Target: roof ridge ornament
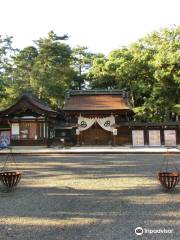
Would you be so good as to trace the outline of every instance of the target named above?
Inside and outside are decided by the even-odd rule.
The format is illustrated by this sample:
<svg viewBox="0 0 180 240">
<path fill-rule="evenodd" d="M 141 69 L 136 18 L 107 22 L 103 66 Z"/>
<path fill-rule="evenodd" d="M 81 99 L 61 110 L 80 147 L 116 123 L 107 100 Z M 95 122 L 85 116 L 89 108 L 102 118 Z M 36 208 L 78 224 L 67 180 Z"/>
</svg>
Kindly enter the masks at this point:
<svg viewBox="0 0 180 240">
<path fill-rule="evenodd" d="M 124 97 L 127 97 L 127 92 L 124 90 L 117 89 L 111 90 L 100 90 L 96 89 L 92 90 L 73 90 L 69 89 L 67 92 L 67 98 L 71 97 L 69 96 L 84 95 L 120 95 Z"/>
</svg>

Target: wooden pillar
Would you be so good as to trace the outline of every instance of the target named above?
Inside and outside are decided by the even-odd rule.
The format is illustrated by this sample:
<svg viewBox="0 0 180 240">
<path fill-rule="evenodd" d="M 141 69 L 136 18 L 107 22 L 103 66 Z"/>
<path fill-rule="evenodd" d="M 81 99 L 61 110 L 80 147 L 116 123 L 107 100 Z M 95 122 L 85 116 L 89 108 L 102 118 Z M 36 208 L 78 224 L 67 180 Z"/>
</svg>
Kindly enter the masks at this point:
<svg viewBox="0 0 180 240">
<path fill-rule="evenodd" d="M 98 136 L 97 123 L 96 121 L 95 123 L 95 144 L 98 145 L 98 139 L 99 137 Z"/>
<path fill-rule="evenodd" d="M 110 139 L 111 145 L 112 146 L 114 146 L 114 137 L 112 132 L 110 132 L 111 136 L 111 141 Z"/>
<path fill-rule="evenodd" d="M 165 144 L 164 133 L 163 125 L 160 130 L 160 133 L 161 145 L 164 145 Z"/>
<path fill-rule="evenodd" d="M 113 144 L 111 145 L 116 146 L 116 135 L 113 135 Z"/>
<path fill-rule="evenodd" d="M 50 138 L 50 130 L 49 121 L 47 127 L 48 125 L 47 133 L 48 137 L 47 144 L 47 145 L 49 148 L 51 143 Z"/>
<path fill-rule="evenodd" d="M 129 133 L 130 145 L 133 146 L 133 141 L 132 132 L 133 128 L 129 125 Z"/>
<path fill-rule="evenodd" d="M 76 146 L 80 146 L 80 134 L 81 134 L 78 128 L 76 130 L 76 137 L 77 143 L 76 141 Z"/>
<path fill-rule="evenodd" d="M 112 146 L 116 146 L 116 137 L 118 133 L 118 129 L 113 129 L 112 133 L 111 131 L 112 139 Z"/>
<path fill-rule="evenodd" d="M 177 126 L 177 145 L 180 145 L 180 126 Z"/>
<path fill-rule="evenodd" d="M 45 117 L 45 144 L 48 148 L 48 138 L 47 133 L 48 135 L 47 128 L 48 128 L 47 117 Z"/>
<path fill-rule="evenodd" d="M 79 146 L 80 146 L 80 135 L 76 135 L 77 137 L 77 141 L 76 145 Z"/>
<path fill-rule="evenodd" d="M 35 140 L 38 140 L 39 138 L 38 125 L 38 121 L 36 116 L 35 124 L 36 122 L 36 136 Z"/>
<path fill-rule="evenodd" d="M 149 133 L 148 135 L 149 131 L 147 127 L 148 126 L 145 126 L 144 129 L 144 143 L 145 145 L 149 145 Z"/>
</svg>

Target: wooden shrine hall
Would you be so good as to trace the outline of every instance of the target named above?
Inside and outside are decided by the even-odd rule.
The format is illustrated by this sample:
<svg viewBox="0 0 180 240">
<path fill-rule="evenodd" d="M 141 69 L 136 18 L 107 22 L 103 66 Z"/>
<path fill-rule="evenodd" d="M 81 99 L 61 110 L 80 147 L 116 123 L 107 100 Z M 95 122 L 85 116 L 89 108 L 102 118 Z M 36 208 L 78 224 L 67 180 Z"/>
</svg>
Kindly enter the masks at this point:
<svg viewBox="0 0 180 240">
<path fill-rule="evenodd" d="M 128 96 L 125 91 L 115 90 L 106 91 L 102 90 L 69 90 L 65 100 L 64 106 L 56 111 L 52 109 L 46 104 L 33 97 L 28 94 L 24 94 L 10 107 L 0 112 L 0 146 L 3 141 L 8 142 L 12 145 L 35 145 L 58 146 L 62 145 L 69 146 L 79 146 L 94 145 L 131 146 L 176 146 L 180 144 L 180 126 L 179 122 L 147 123 L 137 122 L 133 120 L 133 112 L 128 101 Z"/>
<path fill-rule="evenodd" d="M 23 94 L 17 101 L 17 102 L 8 108 L 0 112 L 0 138 L 6 138 L 13 145 L 48 145 L 48 139 L 53 138 L 53 127 L 58 118 L 63 118 L 63 114 L 61 112 L 57 112 L 53 110 L 48 106 L 40 101 L 34 98 L 28 94 Z"/>
<path fill-rule="evenodd" d="M 130 142 L 130 139 L 128 126 L 119 127 L 120 122 L 128 122 L 131 115 L 132 115 L 132 111 L 128 102 L 127 92 L 121 91 L 99 91 L 91 90 L 89 91 L 70 91 L 67 96 L 63 110 L 64 111 L 69 123 L 77 125 L 76 132 L 78 145 L 106 145 L 125 144 Z M 118 132 L 121 131 L 121 134 Z"/>
</svg>

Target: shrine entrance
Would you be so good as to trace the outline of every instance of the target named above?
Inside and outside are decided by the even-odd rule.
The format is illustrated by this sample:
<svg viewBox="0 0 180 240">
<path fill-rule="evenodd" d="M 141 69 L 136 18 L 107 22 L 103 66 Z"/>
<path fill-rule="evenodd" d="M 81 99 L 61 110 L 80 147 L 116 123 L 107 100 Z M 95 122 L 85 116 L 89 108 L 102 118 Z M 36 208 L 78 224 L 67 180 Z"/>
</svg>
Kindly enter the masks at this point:
<svg viewBox="0 0 180 240">
<path fill-rule="evenodd" d="M 112 133 L 103 129 L 96 123 L 94 123 L 93 126 L 86 130 L 81 132 L 80 143 L 82 145 L 110 145 L 111 143 L 111 135 Z"/>
</svg>

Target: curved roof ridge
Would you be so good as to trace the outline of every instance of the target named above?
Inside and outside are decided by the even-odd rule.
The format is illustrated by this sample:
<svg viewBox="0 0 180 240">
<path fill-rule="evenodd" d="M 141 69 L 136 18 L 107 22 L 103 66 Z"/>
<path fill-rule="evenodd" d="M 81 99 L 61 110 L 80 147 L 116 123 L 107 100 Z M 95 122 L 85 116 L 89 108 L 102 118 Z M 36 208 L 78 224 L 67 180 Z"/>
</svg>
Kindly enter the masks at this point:
<svg viewBox="0 0 180 240">
<path fill-rule="evenodd" d="M 14 104 L 7 108 L 1 111 L 0 112 L 0 117 L 2 117 L 10 114 L 17 111 L 18 110 L 23 107 L 26 107 L 27 109 L 31 109 L 39 114 L 45 114 L 54 116 L 58 115 L 58 112 L 53 110 L 49 106 L 44 104 L 40 101 L 34 98 L 29 94 L 25 93 L 23 93 L 17 100 Z"/>
<path fill-rule="evenodd" d="M 71 90 L 71 89 L 67 91 L 67 95 L 69 96 L 84 95 L 120 95 L 126 98 L 128 97 L 128 93 L 124 90 L 117 89 L 109 90 L 100 90 L 96 89 L 92 90 Z"/>
</svg>

